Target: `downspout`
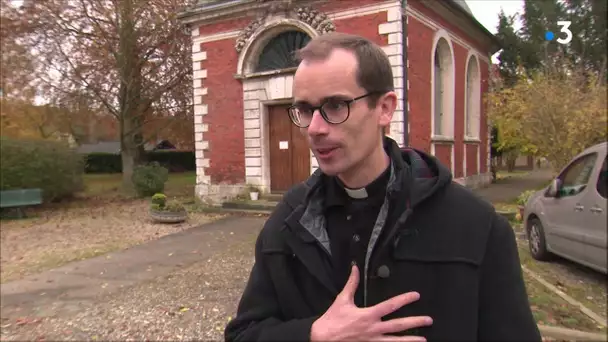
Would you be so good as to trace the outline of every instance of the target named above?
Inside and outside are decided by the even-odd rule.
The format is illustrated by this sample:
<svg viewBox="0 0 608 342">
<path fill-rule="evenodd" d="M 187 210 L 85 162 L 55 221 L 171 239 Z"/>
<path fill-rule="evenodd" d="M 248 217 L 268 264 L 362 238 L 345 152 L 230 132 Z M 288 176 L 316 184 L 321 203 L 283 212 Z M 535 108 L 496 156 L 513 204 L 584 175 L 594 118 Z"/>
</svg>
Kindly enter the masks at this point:
<svg viewBox="0 0 608 342">
<path fill-rule="evenodd" d="M 407 65 L 408 55 L 408 48 L 407 44 L 408 40 L 407 21 L 407 11 L 406 13 L 407 0 L 401 0 L 402 32 L 402 58 L 403 92 L 403 101 L 402 105 L 403 111 L 403 141 L 404 147 L 409 146 L 409 124 L 408 101 L 408 69 Z"/>
</svg>

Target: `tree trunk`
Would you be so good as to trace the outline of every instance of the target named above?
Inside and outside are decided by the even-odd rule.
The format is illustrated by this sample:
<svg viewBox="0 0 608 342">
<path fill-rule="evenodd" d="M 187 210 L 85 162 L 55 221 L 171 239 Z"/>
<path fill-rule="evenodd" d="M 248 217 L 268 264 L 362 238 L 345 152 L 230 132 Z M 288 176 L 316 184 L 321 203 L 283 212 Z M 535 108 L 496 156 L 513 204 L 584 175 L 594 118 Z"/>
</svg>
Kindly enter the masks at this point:
<svg viewBox="0 0 608 342">
<path fill-rule="evenodd" d="M 510 173 L 514 171 L 515 170 L 516 162 L 516 161 L 518 157 L 518 153 L 513 152 L 509 152 L 507 155 L 506 161 L 507 165 L 507 171 Z"/>
<path fill-rule="evenodd" d="M 133 189 L 132 177 L 134 169 L 141 161 L 143 154 L 142 119 L 140 113 L 142 104 L 141 67 L 138 61 L 138 50 L 133 13 L 133 0 L 123 0 L 119 1 L 120 12 L 118 67 L 121 80 L 119 96 L 120 112 L 121 150 L 123 185 L 127 190 Z"/>
</svg>

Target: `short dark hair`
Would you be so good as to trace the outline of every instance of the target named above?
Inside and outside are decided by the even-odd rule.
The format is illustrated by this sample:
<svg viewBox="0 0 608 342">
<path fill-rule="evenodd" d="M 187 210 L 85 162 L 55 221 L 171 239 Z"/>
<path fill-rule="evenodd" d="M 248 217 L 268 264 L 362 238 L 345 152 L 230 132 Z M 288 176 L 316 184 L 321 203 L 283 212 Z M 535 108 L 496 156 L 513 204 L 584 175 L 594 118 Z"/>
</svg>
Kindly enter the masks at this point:
<svg viewBox="0 0 608 342">
<path fill-rule="evenodd" d="M 378 98 L 384 93 L 394 90 L 393 75 L 391 66 L 388 57 L 381 47 L 369 40 L 361 36 L 336 32 L 331 32 L 312 38 L 306 46 L 301 49 L 296 51 L 296 57 L 298 61 L 311 60 L 323 60 L 327 58 L 333 50 L 337 48 L 351 51 L 355 55 L 358 65 L 358 69 L 356 75 L 357 84 L 368 92 L 378 92 L 378 95 L 369 97 L 369 106 L 375 106 Z"/>
</svg>

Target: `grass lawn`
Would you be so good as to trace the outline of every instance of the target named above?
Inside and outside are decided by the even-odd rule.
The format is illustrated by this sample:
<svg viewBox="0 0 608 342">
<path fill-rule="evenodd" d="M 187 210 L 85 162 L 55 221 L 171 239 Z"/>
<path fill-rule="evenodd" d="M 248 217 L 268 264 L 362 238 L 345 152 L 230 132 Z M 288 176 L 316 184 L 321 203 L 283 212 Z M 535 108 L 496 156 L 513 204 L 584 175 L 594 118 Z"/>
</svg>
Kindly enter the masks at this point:
<svg viewBox="0 0 608 342">
<path fill-rule="evenodd" d="M 122 189 L 122 174 L 85 174 L 84 181 L 85 190 L 81 195 L 86 198 L 90 198 L 129 197 L 133 196 Z M 194 197 L 194 189 L 196 182 L 196 176 L 195 172 L 184 172 L 182 173 L 170 173 L 169 178 L 165 186 L 165 194 L 170 197 Z"/>
<path fill-rule="evenodd" d="M 182 223 L 169 225 L 151 222 L 148 213 L 149 199 L 138 198 L 122 189 L 121 182 L 121 174 L 87 174 L 84 178 L 85 189 L 73 199 L 28 209 L 28 218 L 20 220 L 3 220 L 0 226 L 0 283 L 21 278 L 27 275 L 58 267 L 69 262 L 93 257 L 113 251 L 154 240 L 166 235 L 179 232 L 223 217 L 222 215 L 189 210 L 189 219 Z M 170 174 L 164 191 L 167 196 L 176 198 L 188 207 L 195 204 L 194 198 L 195 172 Z"/>
<path fill-rule="evenodd" d="M 499 180 L 512 177 L 519 177 L 527 175 L 530 171 L 526 170 L 515 170 L 511 172 L 505 171 L 497 171 L 496 175 L 496 179 Z"/>
<path fill-rule="evenodd" d="M 570 262 L 556 258 L 555 262 L 540 262 L 533 259 L 525 241 L 519 241 L 519 252 L 521 263 L 529 269 L 544 279 L 600 316 L 606 317 L 607 306 L 606 302 L 608 298 L 606 284 L 606 278 L 600 274 Z M 607 330 L 599 326 L 579 310 L 548 290 L 544 286 L 533 279 L 530 279 L 536 289 L 541 289 L 552 297 L 558 302 L 567 306 L 551 304 L 555 307 L 551 317 L 561 317 L 565 322 L 563 326 L 581 330 L 590 329 L 587 331 L 599 331 L 606 332 Z M 533 289 L 530 297 L 536 296 L 536 302 L 545 305 L 547 299 L 542 296 L 539 291 Z M 566 316 L 570 317 L 578 323 L 572 321 L 569 327 Z M 567 308 L 568 313 L 563 313 L 564 308 Z M 580 325 L 577 329 L 576 324 Z"/>
</svg>

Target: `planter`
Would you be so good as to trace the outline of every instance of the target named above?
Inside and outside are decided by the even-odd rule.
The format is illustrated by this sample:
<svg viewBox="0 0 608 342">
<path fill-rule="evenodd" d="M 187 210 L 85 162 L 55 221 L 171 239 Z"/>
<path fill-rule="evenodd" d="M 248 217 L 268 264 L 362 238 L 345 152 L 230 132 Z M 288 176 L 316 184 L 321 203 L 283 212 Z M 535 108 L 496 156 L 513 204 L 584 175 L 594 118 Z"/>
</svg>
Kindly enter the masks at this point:
<svg viewBox="0 0 608 342">
<path fill-rule="evenodd" d="M 187 211 L 174 212 L 168 211 L 163 211 L 149 210 L 149 214 L 153 221 L 160 223 L 179 223 L 183 222 L 187 219 L 188 215 Z"/>
<path fill-rule="evenodd" d="M 259 198 L 259 192 L 251 192 L 249 193 L 250 195 L 250 199 L 253 201 L 257 201 Z"/>
</svg>

